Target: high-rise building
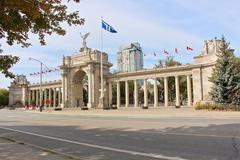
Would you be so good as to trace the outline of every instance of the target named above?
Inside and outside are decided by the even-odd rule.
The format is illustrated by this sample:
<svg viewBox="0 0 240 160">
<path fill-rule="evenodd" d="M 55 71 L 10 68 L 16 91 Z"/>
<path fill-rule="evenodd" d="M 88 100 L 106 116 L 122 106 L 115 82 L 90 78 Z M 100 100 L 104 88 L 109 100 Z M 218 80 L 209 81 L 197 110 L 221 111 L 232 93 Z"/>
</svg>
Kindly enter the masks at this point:
<svg viewBox="0 0 240 160">
<path fill-rule="evenodd" d="M 142 49 L 139 43 L 137 42 L 135 42 L 128 45 L 124 46 L 120 48 L 118 53 L 117 54 L 117 62 L 118 72 L 128 72 L 135 71 L 143 69 L 143 54 Z"/>
</svg>

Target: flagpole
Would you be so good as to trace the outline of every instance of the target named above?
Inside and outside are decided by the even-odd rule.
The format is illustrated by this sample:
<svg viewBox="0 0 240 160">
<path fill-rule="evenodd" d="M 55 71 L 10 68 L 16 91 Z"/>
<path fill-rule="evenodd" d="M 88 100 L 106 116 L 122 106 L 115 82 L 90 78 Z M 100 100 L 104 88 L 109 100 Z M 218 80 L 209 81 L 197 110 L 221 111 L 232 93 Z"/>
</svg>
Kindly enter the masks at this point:
<svg viewBox="0 0 240 160">
<path fill-rule="evenodd" d="M 104 96 L 103 87 L 103 30 L 101 25 L 101 88 L 100 103 L 102 104 L 100 104 L 103 109 L 104 107 L 103 104 L 104 106 L 103 100 Z M 101 24 L 103 20 L 103 17 L 101 17 Z"/>
</svg>

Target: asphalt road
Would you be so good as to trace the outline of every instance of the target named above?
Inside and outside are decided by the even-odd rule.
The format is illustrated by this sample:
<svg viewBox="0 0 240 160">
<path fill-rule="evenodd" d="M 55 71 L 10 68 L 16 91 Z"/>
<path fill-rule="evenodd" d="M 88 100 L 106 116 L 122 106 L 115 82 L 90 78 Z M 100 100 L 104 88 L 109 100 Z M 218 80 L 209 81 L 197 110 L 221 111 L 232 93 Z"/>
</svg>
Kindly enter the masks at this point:
<svg viewBox="0 0 240 160">
<path fill-rule="evenodd" d="M 45 148 L 54 151 L 75 157 L 75 159 L 94 160 L 152 160 L 156 159 L 177 160 L 240 160 L 239 152 L 240 144 L 240 118 L 220 118 L 216 116 L 216 118 L 203 118 L 199 117 L 193 118 L 182 118 L 173 117 L 153 119 L 143 118 L 113 117 L 75 116 L 77 115 L 51 115 L 16 111 L 0 110 L 0 136 L 9 138 Z"/>
</svg>

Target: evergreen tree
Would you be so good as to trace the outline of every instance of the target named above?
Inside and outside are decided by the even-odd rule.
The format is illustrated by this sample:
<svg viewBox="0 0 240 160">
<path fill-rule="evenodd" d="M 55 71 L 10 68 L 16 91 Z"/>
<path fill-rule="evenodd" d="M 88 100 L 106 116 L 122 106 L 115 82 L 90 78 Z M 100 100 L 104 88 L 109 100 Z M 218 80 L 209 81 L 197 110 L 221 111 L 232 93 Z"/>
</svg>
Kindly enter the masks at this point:
<svg viewBox="0 0 240 160">
<path fill-rule="evenodd" d="M 232 102 L 232 104 L 236 105 L 240 105 L 240 58 L 236 57 L 235 59 L 236 71 L 236 77 L 238 77 L 234 79 L 236 79 L 232 84 L 229 89 L 230 89 L 228 93 L 229 98 Z"/>
<path fill-rule="evenodd" d="M 212 96 L 213 100 L 217 103 L 228 104 L 233 103 L 232 94 L 230 94 L 232 89 L 236 87 L 240 81 L 240 77 L 238 76 L 237 67 L 237 66 L 234 59 L 235 59 L 233 52 L 229 47 L 229 43 L 226 43 L 225 39 L 226 38 L 222 37 L 221 44 L 219 48 L 217 56 L 218 56 L 218 59 L 214 69 L 213 70 L 212 76 L 210 77 L 210 81 L 214 84 L 210 93 Z"/>
</svg>

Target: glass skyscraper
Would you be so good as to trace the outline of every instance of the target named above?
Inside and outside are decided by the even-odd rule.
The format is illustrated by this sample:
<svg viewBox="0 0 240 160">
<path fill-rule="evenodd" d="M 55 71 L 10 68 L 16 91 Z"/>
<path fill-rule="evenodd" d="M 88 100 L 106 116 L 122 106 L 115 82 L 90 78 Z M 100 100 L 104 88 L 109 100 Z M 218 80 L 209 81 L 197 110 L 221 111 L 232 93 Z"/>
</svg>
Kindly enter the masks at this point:
<svg viewBox="0 0 240 160">
<path fill-rule="evenodd" d="M 118 72 L 130 72 L 139 70 L 143 69 L 143 54 L 142 49 L 139 43 L 137 42 L 133 42 L 135 43 L 131 43 L 128 45 L 124 46 L 120 48 L 117 54 L 117 62 Z"/>
</svg>

